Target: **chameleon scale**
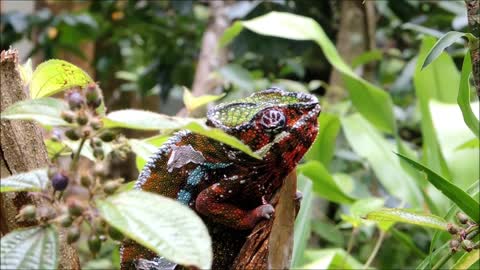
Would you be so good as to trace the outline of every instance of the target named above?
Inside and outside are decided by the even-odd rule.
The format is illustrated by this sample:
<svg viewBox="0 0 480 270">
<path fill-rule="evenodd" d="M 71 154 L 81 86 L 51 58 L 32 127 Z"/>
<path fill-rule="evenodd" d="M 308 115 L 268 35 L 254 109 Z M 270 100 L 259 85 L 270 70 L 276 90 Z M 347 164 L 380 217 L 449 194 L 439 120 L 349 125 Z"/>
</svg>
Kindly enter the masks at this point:
<svg viewBox="0 0 480 270">
<path fill-rule="evenodd" d="M 282 184 L 285 177 L 293 170 L 315 139 L 318 131 L 317 117 L 320 112 L 318 101 L 313 95 L 303 93 L 289 92 L 275 88 L 271 88 L 254 94 L 245 98 L 218 105 L 207 113 L 207 125 L 219 128 L 239 139 L 264 159 L 258 160 L 219 142 L 204 136 L 187 131 L 180 131 L 170 138 L 147 163 L 136 184 L 136 188 L 174 198 L 196 211 L 205 222 L 212 238 L 214 255 L 213 269 L 228 269 L 252 228 L 262 219 L 273 216 L 274 208 L 268 202 L 273 194 Z M 149 261 L 162 265 L 169 265 L 158 259 L 157 255 L 131 241 L 126 241 L 122 248 L 122 269 L 130 269 L 147 265 Z"/>
</svg>

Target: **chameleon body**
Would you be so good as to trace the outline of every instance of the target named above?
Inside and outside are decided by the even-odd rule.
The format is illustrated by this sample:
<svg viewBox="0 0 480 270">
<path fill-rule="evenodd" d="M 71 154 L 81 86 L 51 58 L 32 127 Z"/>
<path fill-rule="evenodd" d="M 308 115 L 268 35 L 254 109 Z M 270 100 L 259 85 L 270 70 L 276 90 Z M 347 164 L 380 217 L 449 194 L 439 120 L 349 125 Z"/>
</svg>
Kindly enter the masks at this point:
<svg viewBox="0 0 480 270">
<path fill-rule="evenodd" d="M 207 125 L 219 128 L 239 139 L 264 159 L 259 160 L 210 138 L 187 131 L 176 132 L 168 142 L 164 144 L 145 166 L 136 184 L 136 188 L 174 198 L 195 210 L 205 222 L 212 238 L 214 256 L 213 269 L 225 269 L 230 266 L 248 234 L 258 221 L 264 218 L 270 218 L 274 211 L 273 206 L 268 203 L 274 193 L 282 184 L 285 177 L 292 171 L 316 138 L 318 130 L 317 118 L 320 112 L 318 101 L 313 95 L 283 91 L 274 87 L 254 94 L 246 98 L 218 105 L 207 113 Z M 122 270 L 137 267 L 139 261 L 152 260 L 156 255 L 131 241 L 126 241 L 122 248 Z"/>
</svg>

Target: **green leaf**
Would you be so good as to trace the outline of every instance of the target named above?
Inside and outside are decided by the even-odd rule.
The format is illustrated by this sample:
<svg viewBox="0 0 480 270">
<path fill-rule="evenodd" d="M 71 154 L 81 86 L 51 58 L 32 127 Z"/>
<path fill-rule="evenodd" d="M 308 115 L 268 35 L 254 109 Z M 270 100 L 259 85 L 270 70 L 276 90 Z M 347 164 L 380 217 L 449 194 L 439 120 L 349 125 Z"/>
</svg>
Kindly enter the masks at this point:
<svg viewBox="0 0 480 270">
<path fill-rule="evenodd" d="M 291 265 L 292 268 L 298 267 L 302 262 L 304 251 L 307 245 L 308 239 L 310 238 L 311 228 L 310 224 L 311 218 L 311 212 L 313 204 L 312 184 L 311 180 L 306 177 L 302 175 L 298 175 L 297 182 L 298 180 L 298 190 L 302 192 L 301 206 L 295 221 L 294 230 L 293 247 Z"/>
<path fill-rule="evenodd" d="M 312 230 L 321 238 L 337 246 L 343 246 L 344 244 L 344 237 L 341 231 L 334 225 L 329 223 L 316 220 L 312 221 Z"/>
<path fill-rule="evenodd" d="M 37 67 L 33 73 L 30 85 L 30 94 L 33 99 L 50 96 L 67 89 L 77 86 L 82 87 L 93 81 L 88 74 L 76 66 L 63 60 L 54 59 L 42 63 Z"/>
<path fill-rule="evenodd" d="M 474 134 L 478 137 L 480 136 L 479 120 L 474 113 L 470 105 L 470 88 L 469 77 L 471 73 L 472 69 L 472 65 L 471 61 L 470 52 L 468 52 L 464 57 L 461 74 L 459 90 L 457 100 L 457 102 L 463 114 L 463 118 L 466 124 Z"/>
<path fill-rule="evenodd" d="M 38 122 L 43 125 L 48 126 L 65 126 L 70 125 L 61 118 L 61 112 L 68 109 L 66 104 L 62 101 L 58 99 L 52 98 L 41 98 L 39 99 L 34 99 L 21 101 L 13 104 L 3 111 L 0 115 L 0 119 L 7 119 L 11 120 L 15 119 L 22 120 L 33 120 Z"/>
<path fill-rule="evenodd" d="M 230 146 L 247 154 L 257 159 L 263 159 L 258 153 L 252 151 L 249 146 L 246 145 L 237 138 L 226 133 L 220 129 L 215 128 L 211 128 L 205 127 L 197 123 L 193 123 L 188 124 L 185 128 L 195 133 L 214 139 L 220 142 Z"/>
<path fill-rule="evenodd" d="M 239 88 L 245 90 L 251 91 L 254 87 L 254 82 L 252 77 L 248 71 L 242 67 L 237 64 L 229 64 L 219 68 L 218 72 L 223 79 L 233 84 Z"/>
<path fill-rule="evenodd" d="M 460 257 L 450 269 L 468 269 L 475 263 L 480 260 L 480 251 L 477 249 L 472 251 L 471 252 L 465 253 Z"/>
<path fill-rule="evenodd" d="M 183 101 L 185 106 L 189 112 L 193 111 L 198 108 L 206 105 L 211 102 L 217 101 L 225 96 L 225 93 L 221 95 L 203 95 L 198 97 L 194 97 L 188 89 L 184 87 Z"/>
<path fill-rule="evenodd" d="M 352 256 L 342 249 L 336 248 L 331 249 L 307 250 L 305 256 L 311 260 L 311 262 L 299 268 L 301 269 L 360 269 L 364 269 L 363 265 L 359 262 Z"/>
<path fill-rule="evenodd" d="M 151 193 L 136 190 L 132 190 L 109 197 L 105 200 L 99 200 L 96 202 L 100 215 L 111 225 L 133 240 L 173 262 L 184 265 L 190 265 L 195 266 L 201 269 L 207 269 L 211 267 L 212 257 L 211 240 L 206 227 L 200 218 L 188 207 L 172 199 Z"/>
<path fill-rule="evenodd" d="M 72 154 L 72 150 L 71 152 L 69 148 L 61 142 L 59 141 L 55 141 L 51 139 L 46 139 L 44 141 L 47 151 L 49 159 L 63 155 L 68 155 Z"/>
<path fill-rule="evenodd" d="M 444 194 L 461 209 L 475 221 L 480 221 L 480 205 L 470 196 L 464 191 L 453 184 L 430 169 L 400 154 L 397 154 L 400 158 L 404 160 L 413 167 L 425 173 L 429 182 Z"/>
<path fill-rule="evenodd" d="M 460 38 L 466 34 L 464 33 L 455 31 L 452 31 L 448 32 L 440 38 L 430 50 L 428 53 L 426 58 L 422 65 L 422 69 L 426 67 L 438 57 L 444 50 L 455 42 Z"/>
<path fill-rule="evenodd" d="M 178 129 L 193 121 L 199 121 L 196 119 L 190 118 L 186 118 L 174 117 L 147 111 L 132 109 L 127 109 L 125 110 L 121 110 L 110 112 L 103 120 L 105 128 L 124 128 L 144 130 L 176 129 Z"/>
<path fill-rule="evenodd" d="M 167 141 L 170 135 L 158 135 L 139 141 L 133 141 L 129 140 L 129 142 L 133 152 L 136 153 L 136 166 L 138 171 L 142 171 L 145 165 L 147 160 L 154 154 L 161 145 Z"/>
<path fill-rule="evenodd" d="M 305 160 L 317 160 L 323 163 L 325 167 L 329 167 L 334 154 L 336 138 L 340 129 L 340 120 L 336 115 L 327 113 L 321 113 L 318 119 L 319 127 L 319 131 L 316 139 L 314 143 L 309 150 L 305 156 Z"/>
<path fill-rule="evenodd" d="M 221 38 L 220 37 L 219 47 L 223 47 L 227 45 L 242 31 L 243 27 L 242 23 L 239 21 L 235 21 L 230 27 L 225 30 Z"/>
<path fill-rule="evenodd" d="M 423 143 L 423 150 L 422 157 L 424 163 L 445 177 L 451 178 L 449 169 L 439 146 L 437 135 L 433 126 L 431 112 L 430 114 L 429 103 L 433 99 L 447 103 L 456 103 L 456 93 L 451 89 L 457 89 L 460 77 L 452 58 L 445 53 L 441 53 L 437 60 L 422 70 L 421 66 L 435 42 L 435 39 L 431 37 L 425 37 L 422 41 L 413 79 L 421 115 L 421 127 Z"/>
<path fill-rule="evenodd" d="M 394 228 L 393 227 L 390 231 L 390 232 L 393 238 L 397 241 L 402 244 L 417 255 L 419 257 L 423 259 L 427 257 L 427 254 L 426 254 L 418 247 L 417 246 L 412 238 L 415 236 L 411 236 L 408 234 L 400 231 Z"/>
<path fill-rule="evenodd" d="M 259 34 L 272 36 L 296 40 L 311 40 L 317 42 L 321 48 L 327 59 L 333 66 L 343 74 L 346 87 L 353 104 L 362 115 L 382 131 L 393 134 L 396 129 L 393 111 L 393 103 L 388 93 L 358 76 L 344 61 L 340 56 L 334 45 L 317 22 L 310 18 L 288 13 L 276 12 L 271 12 L 267 14 L 242 23 L 244 27 Z"/>
<path fill-rule="evenodd" d="M 297 167 L 297 172 L 307 177 L 312 180 L 313 184 L 313 190 L 317 195 L 330 201 L 339 203 L 348 204 L 354 203 L 355 199 L 346 194 L 338 187 L 333 178 L 323 164 L 317 161 L 310 161 Z"/>
<path fill-rule="evenodd" d="M 362 218 L 370 212 L 382 208 L 384 204 L 384 200 L 380 198 L 371 198 L 367 198 L 358 200 L 350 207 L 350 215 L 341 215 L 341 218 L 351 224 L 355 227 L 359 227 L 363 224 L 370 224 Z M 384 223 L 386 224 L 378 224 L 383 226 L 383 228 L 387 228 L 390 224 Z"/>
<path fill-rule="evenodd" d="M 394 144 L 389 142 L 382 136 L 378 130 L 357 113 L 341 119 L 342 127 L 348 142 L 355 152 L 360 156 L 368 160 L 375 173 L 379 180 L 389 193 L 400 199 L 406 200 L 413 205 L 417 207 L 422 205 L 422 195 L 415 181 L 401 166 L 399 161 L 392 152 L 395 148 Z"/>
<path fill-rule="evenodd" d="M 40 170 L 35 170 L 25 173 L 16 174 L 2 179 L 0 181 L 0 192 L 6 192 L 29 191 L 38 191 L 46 189 L 49 180 L 46 169 L 38 169 Z"/>
<path fill-rule="evenodd" d="M 369 51 L 368 51 L 361 54 L 356 57 L 352 60 L 352 64 L 351 64 L 353 68 L 356 68 L 360 66 L 365 65 L 371 62 L 382 60 L 384 55 L 382 51 L 377 49 Z"/>
<path fill-rule="evenodd" d="M 463 143 L 456 148 L 454 149 L 458 151 L 459 150 L 474 148 L 480 148 L 480 139 L 478 138 L 474 138 L 470 140 L 469 140 L 464 143 Z"/>
<path fill-rule="evenodd" d="M 384 208 L 379 210 L 373 211 L 367 214 L 366 219 L 371 220 L 385 222 L 383 221 L 396 222 L 400 222 L 419 225 L 421 226 L 428 227 L 441 230 L 446 230 L 447 226 L 446 221 L 442 218 L 434 215 L 414 212 L 410 210 L 405 209 L 393 208 Z"/>
<path fill-rule="evenodd" d="M 430 111 L 432 116 L 432 122 L 436 132 L 441 152 L 445 160 L 451 176 L 443 178 L 450 179 L 456 185 L 463 189 L 467 187 L 479 178 L 479 152 L 475 149 L 464 149 L 458 152 L 457 147 L 461 144 L 471 139 L 477 138 L 464 123 L 461 110 L 457 104 L 448 104 L 437 102 L 432 100 L 429 104 Z M 473 108 L 480 106 L 478 101 L 471 104 Z M 437 172 L 434 168 L 424 163 L 428 167 Z"/>
<path fill-rule="evenodd" d="M 0 259 L 0 269 L 57 269 L 59 258 L 59 251 L 58 234 L 55 228 L 56 227 L 49 226 L 45 227 L 37 227 L 15 230 L 6 235 L 1 238 Z"/>
</svg>

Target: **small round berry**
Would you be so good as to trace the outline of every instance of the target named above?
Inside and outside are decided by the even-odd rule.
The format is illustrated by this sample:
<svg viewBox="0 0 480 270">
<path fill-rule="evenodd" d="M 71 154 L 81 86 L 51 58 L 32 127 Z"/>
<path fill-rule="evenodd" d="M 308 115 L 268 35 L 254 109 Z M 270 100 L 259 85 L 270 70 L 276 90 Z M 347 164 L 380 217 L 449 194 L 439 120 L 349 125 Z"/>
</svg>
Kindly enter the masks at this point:
<svg viewBox="0 0 480 270">
<path fill-rule="evenodd" d="M 447 230 L 450 234 L 454 235 L 459 233 L 460 229 L 457 225 L 450 223 L 448 223 L 447 226 Z"/>
<path fill-rule="evenodd" d="M 103 123 L 98 119 L 97 118 L 93 118 L 92 120 L 91 118 L 90 124 L 93 130 L 98 130 L 103 127 Z"/>
<path fill-rule="evenodd" d="M 18 217 L 20 217 L 24 220 L 34 220 L 36 217 L 36 212 L 37 210 L 35 206 L 33 205 L 27 205 L 21 209 L 18 215 Z"/>
<path fill-rule="evenodd" d="M 84 112 L 86 111 L 81 110 L 79 112 L 78 110 L 76 117 L 76 121 L 79 125 L 83 125 L 87 124 L 89 119 L 88 120 L 88 115 Z"/>
<path fill-rule="evenodd" d="M 461 212 L 459 212 L 456 214 L 457 220 L 460 222 L 458 223 L 465 224 L 468 222 L 468 216 Z"/>
<path fill-rule="evenodd" d="M 67 228 L 65 227 L 70 227 L 72 224 L 73 220 L 71 216 L 67 214 L 65 214 L 59 217 L 59 222 L 61 226 Z"/>
<path fill-rule="evenodd" d="M 75 113 L 71 111 L 62 111 L 61 114 L 61 118 L 67 122 L 70 123 L 72 123 L 75 117 Z"/>
<path fill-rule="evenodd" d="M 91 235 L 87 242 L 88 244 L 89 250 L 90 250 L 92 254 L 97 254 L 101 247 L 101 241 L 99 237 L 100 236 L 95 235 Z"/>
<path fill-rule="evenodd" d="M 90 176 L 88 175 L 82 175 L 80 179 L 80 182 L 83 187 L 88 188 L 89 188 L 92 182 L 92 180 Z"/>
<path fill-rule="evenodd" d="M 75 141 L 79 139 L 81 134 L 79 132 L 77 129 L 71 128 L 73 129 L 67 129 L 69 130 L 65 131 L 65 136 L 70 139 L 70 140 Z"/>
<path fill-rule="evenodd" d="M 79 92 L 75 91 L 71 91 L 66 94 L 67 95 L 67 99 L 70 109 L 74 110 L 80 108 L 84 102 L 84 98 L 83 97 Z"/>
<path fill-rule="evenodd" d="M 61 191 L 65 190 L 69 182 L 69 180 L 68 176 L 61 172 L 56 172 L 51 178 L 52 185 L 55 191 Z"/>
<path fill-rule="evenodd" d="M 98 159 L 103 160 L 104 158 L 104 152 L 102 148 L 100 147 L 95 147 L 93 153 L 94 157 Z"/>
<path fill-rule="evenodd" d="M 78 227 L 76 226 L 72 226 L 74 227 L 69 228 L 67 234 L 67 243 L 70 244 L 74 243 L 75 242 L 79 239 L 80 235 L 80 231 Z"/>
<path fill-rule="evenodd" d="M 106 182 L 104 186 L 104 192 L 109 195 L 114 193 L 120 186 L 121 184 L 116 180 L 112 180 L 107 182 Z"/>
<path fill-rule="evenodd" d="M 460 245 L 460 243 L 457 239 L 454 239 L 450 240 L 449 244 L 451 251 L 455 253 L 456 252 L 457 252 Z"/>
<path fill-rule="evenodd" d="M 84 208 L 83 204 L 77 199 L 72 197 L 67 200 L 68 211 L 70 215 L 74 217 L 79 216 L 83 213 L 84 209 Z"/>
<path fill-rule="evenodd" d="M 108 130 L 104 132 L 100 135 L 100 139 L 105 142 L 110 142 L 115 139 L 115 134 L 111 131 Z"/>
<path fill-rule="evenodd" d="M 472 251 L 475 245 L 474 244 L 471 240 L 466 239 L 462 241 L 462 247 L 465 251 L 469 252 Z"/>
<path fill-rule="evenodd" d="M 95 83 L 92 83 L 88 85 L 85 90 L 85 94 L 87 102 L 87 104 L 93 108 L 97 108 L 101 103 L 101 95 L 100 91 Z"/>
<path fill-rule="evenodd" d="M 99 139 L 95 137 L 94 137 L 90 139 L 90 145 L 92 148 L 97 147 L 101 147 L 102 145 L 102 141 Z"/>
</svg>

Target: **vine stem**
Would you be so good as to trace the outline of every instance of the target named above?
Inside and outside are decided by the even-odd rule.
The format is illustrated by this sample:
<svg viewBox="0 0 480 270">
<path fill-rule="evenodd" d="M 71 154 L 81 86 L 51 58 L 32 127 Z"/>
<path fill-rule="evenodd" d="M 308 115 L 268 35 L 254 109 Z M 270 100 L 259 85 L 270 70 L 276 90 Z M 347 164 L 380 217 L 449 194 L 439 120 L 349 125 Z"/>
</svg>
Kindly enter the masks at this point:
<svg viewBox="0 0 480 270">
<path fill-rule="evenodd" d="M 77 169 L 79 157 L 80 157 L 80 153 L 86 140 L 87 140 L 87 137 L 83 137 L 81 140 L 81 141 L 76 153 L 75 154 L 72 162 L 70 167 L 71 171 L 75 171 Z"/>
<path fill-rule="evenodd" d="M 382 230 L 381 229 L 379 237 L 372 252 L 364 266 L 363 269 L 367 269 L 373 261 L 377 254 L 382 244 L 386 234 L 386 232 Z"/>
</svg>

